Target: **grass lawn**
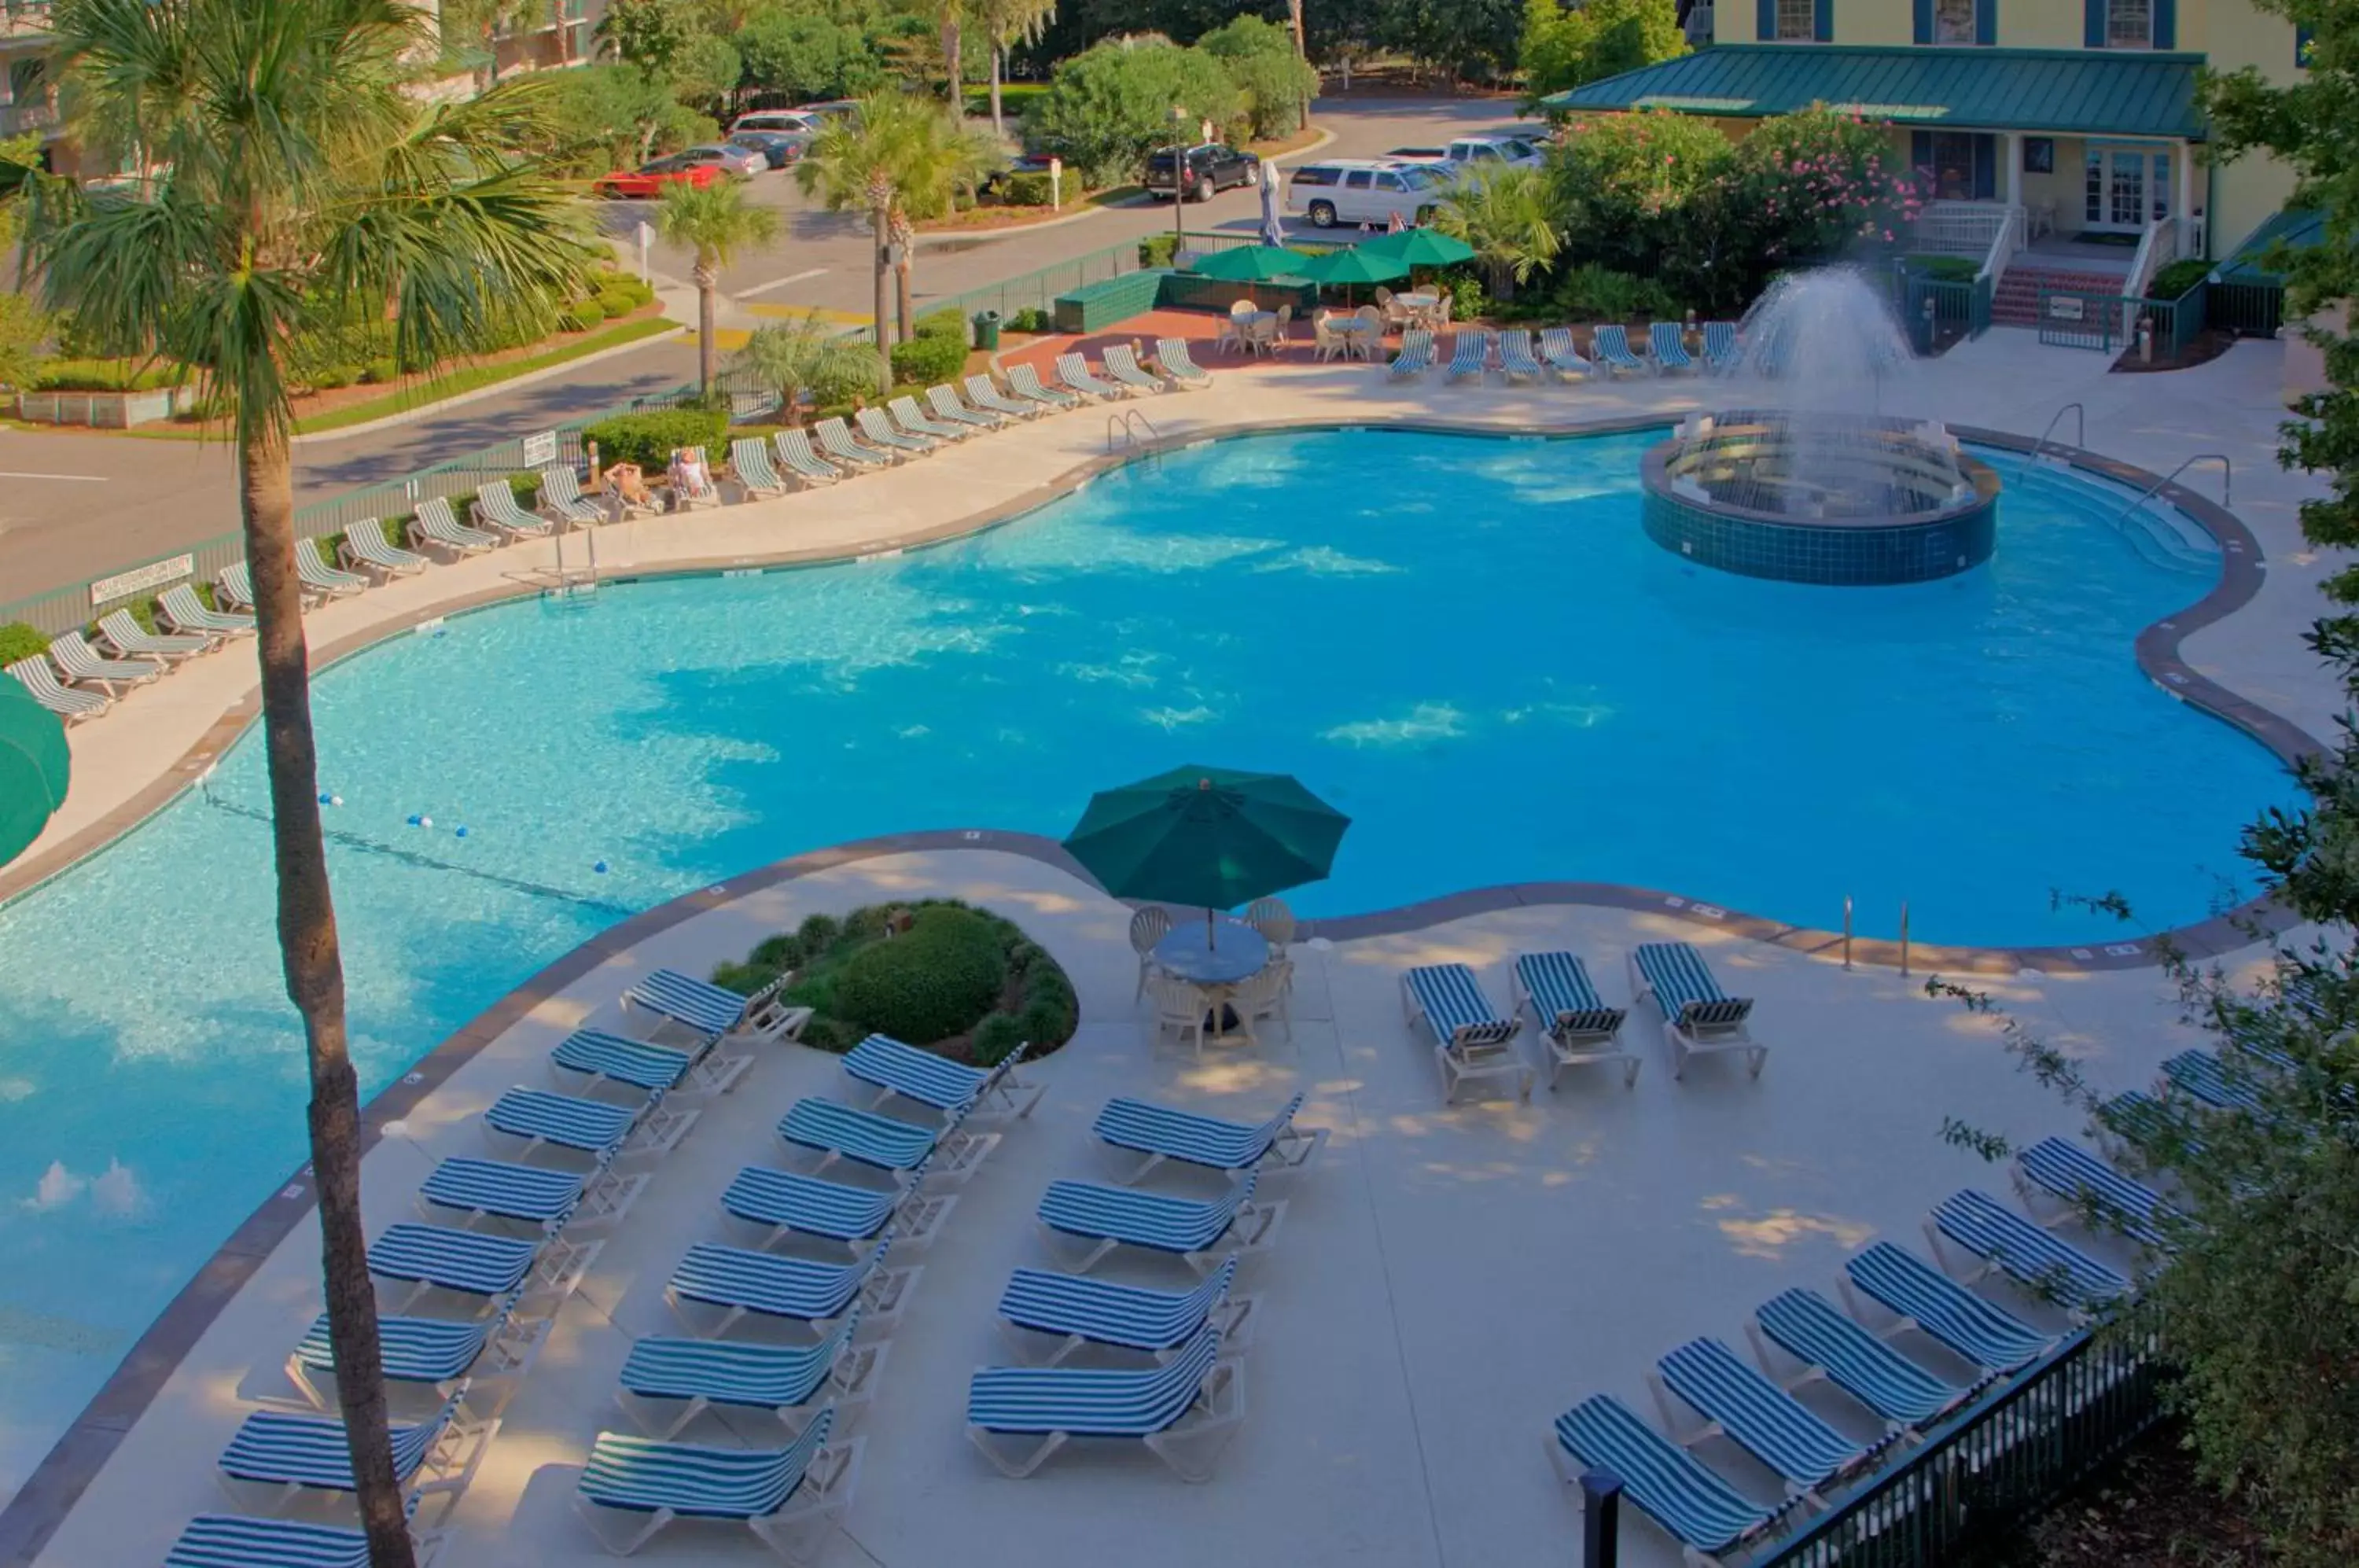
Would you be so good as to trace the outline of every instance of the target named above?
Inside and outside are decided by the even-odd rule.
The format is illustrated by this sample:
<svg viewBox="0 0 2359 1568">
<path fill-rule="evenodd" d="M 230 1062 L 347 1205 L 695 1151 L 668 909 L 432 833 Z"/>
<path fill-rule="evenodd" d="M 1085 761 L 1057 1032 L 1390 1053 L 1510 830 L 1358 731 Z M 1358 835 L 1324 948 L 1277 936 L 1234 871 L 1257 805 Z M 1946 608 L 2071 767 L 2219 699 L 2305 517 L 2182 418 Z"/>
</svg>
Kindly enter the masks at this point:
<svg viewBox="0 0 2359 1568">
<path fill-rule="evenodd" d="M 1004 115 L 1020 115 L 1027 104 L 1047 92 L 1047 82 L 1003 82 L 1001 97 Z M 990 96 L 987 82 L 981 88 L 969 93 L 966 99 L 967 114 L 970 117 L 988 120 L 990 110 Z"/>
</svg>

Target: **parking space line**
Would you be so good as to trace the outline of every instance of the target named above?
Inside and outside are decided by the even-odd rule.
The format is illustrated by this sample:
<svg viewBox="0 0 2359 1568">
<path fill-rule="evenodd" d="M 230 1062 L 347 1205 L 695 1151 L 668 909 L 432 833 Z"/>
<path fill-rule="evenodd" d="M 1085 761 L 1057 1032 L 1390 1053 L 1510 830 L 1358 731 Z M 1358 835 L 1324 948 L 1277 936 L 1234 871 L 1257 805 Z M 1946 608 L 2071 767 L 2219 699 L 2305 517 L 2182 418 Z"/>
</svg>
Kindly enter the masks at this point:
<svg viewBox="0 0 2359 1568">
<path fill-rule="evenodd" d="M 109 482 L 109 476 L 33 472 L 0 471 L 0 479 L 22 479 L 68 482 L 102 483 Z"/>
</svg>

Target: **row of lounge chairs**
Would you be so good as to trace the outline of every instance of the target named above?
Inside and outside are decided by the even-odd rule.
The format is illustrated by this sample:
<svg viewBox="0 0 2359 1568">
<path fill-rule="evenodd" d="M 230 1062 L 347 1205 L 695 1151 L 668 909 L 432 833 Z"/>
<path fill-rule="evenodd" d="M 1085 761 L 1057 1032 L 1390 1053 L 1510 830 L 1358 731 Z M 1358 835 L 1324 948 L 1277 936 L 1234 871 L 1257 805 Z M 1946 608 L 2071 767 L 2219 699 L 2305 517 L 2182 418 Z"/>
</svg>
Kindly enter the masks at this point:
<svg viewBox="0 0 2359 1568">
<path fill-rule="evenodd" d="M 1715 1338 L 1696 1339 L 1665 1355 L 1648 1375 L 1660 1430 L 1611 1395 L 1593 1395 L 1558 1418 L 1548 1451 L 1568 1484 L 1588 1466 L 1620 1475 L 1632 1500 L 1678 1541 L 1690 1564 L 1711 1564 L 1761 1540 L 1799 1509 L 1825 1508 L 1828 1488 L 1866 1475 L 1900 1445 L 1920 1442 L 1930 1430 L 2049 1353 L 2059 1338 L 1971 1288 L 1995 1274 L 2079 1322 L 2092 1321 L 2126 1299 L 2134 1287 L 2126 1276 L 2051 1233 L 2066 1220 L 2160 1211 L 2164 1199 L 2066 1139 L 2049 1138 L 2018 1153 L 2012 1174 L 2027 1205 L 2051 1211 L 2038 1222 L 1971 1188 L 1942 1201 L 1924 1222 L 1932 1263 L 1889 1242 L 1875 1242 L 1848 1260 L 1839 1284 L 1844 1308 L 1806 1287 L 1789 1290 L 1758 1307 L 1745 1327 L 1753 1365 Z M 1734 1443 L 1781 1479 L 1787 1497 L 1771 1506 L 1741 1492 L 1691 1451 L 1712 1439 Z M 1882 1424 L 1885 1435 L 1868 1443 L 1848 1436 L 1795 1397 L 1797 1388 L 1823 1381 Z M 1971 1372 L 1962 1381 L 1902 1353 L 1897 1345 L 1912 1334 L 1930 1341 Z M 2144 1247 L 2160 1245 L 2153 1231 L 2124 1226 L 2121 1233 Z"/>
<path fill-rule="evenodd" d="M 958 1200 L 939 1184 L 971 1173 L 1001 1136 L 976 1130 L 978 1120 L 1028 1117 L 1042 1091 L 1017 1079 L 1023 1048 L 989 1071 L 972 1068 L 874 1034 L 842 1058 L 846 1077 L 872 1094 L 865 1106 L 809 1097 L 795 1102 L 778 1126 L 778 1136 L 810 1169 L 743 1168 L 720 1196 L 724 1221 L 754 1243 L 691 1245 L 666 1283 L 665 1301 L 690 1333 L 637 1339 L 619 1374 L 618 1403 L 645 1435 L 603 1431 L 596 1438 L 576 1491 L 578 1508 L 611 1552 L 631 1553 L 677 1519 L 741 1524 L 792 1562 L 848 1507 L 856 1486 L 861 1443 L 845 1435 L 851 1412 L 872 1395 L 890 1345 L 873 1332 L 897 1320 L 920 1271 L 907 1258 L 933 1239 Z M 706 1413 L 723 1418 L 759 1412 L 777 1418 L 789 1435 L 783 1446 L 723 1446 L 680 1439 Z M 805 1343 L 725 1337 L 745 1323 L 809 1324 Z M 897 1099 L 915 1109 L 888 1116 L 882 1107 Z M 840 1164 L 851 1180 L 827 1177 Z"/>
<path fill-rule="evenodd" d="M 1627 1012 L 1603 1001 L 1582 957 L 1567 951 L 1519 953 L 1513 965 L 1514 1007 L 1504 1015 L 1492 1006 L 1470 966 L 1456 963 L 1414 967 L 1400 976 L 1407 1020 L 1430 1031 L 1446 1103 L 1469 1080 L 1501 1078 L 1515 1083 L 1520 1098 L 1529 1097 L 1535 1072 L 1513 1044 L 1527 1015 L 1546 1042 L 1550 1088 L 1572 1066 L 1604 1065 L 1620 1070 L 1625 1088 L 1635 1084 L 1641 1063 L 1617 1039 Z M 1751 1076 L 1758 1077 L 1767 1049 L 1748 1033 L 1752 999 L 1732 996 L 1722 989 L 1701 954 L 1689 942 L 1641 943 L 1628 954 L 1634 1003 L 1654 1003 L 1677 1080 L 1692 1054 L 1723 1051 L 1741 1052 Z"/>
<path fill-rule="evenodd" d="M 1108 1146 L 1145 1159 L 1117 1184 L 1060 1180 L 1046 1191 L 1037 1212 L 1067 1271 L 1018 1269 L 998 1303 L 1003 1325 L 1023 1361 L 976 1371 L 968 1389 L 968 1432 L 976 1447 L 1009 1478 L 1026 1478 L 1073 1438 L 1139 1442 L 1190 1483 L 1209 1480 L 1218 1451 L 1244 1418 L 1243 1367 L 1237 1357 L 1250 1334 L 1256 1301 L 1230 1296 L 1242 1257 L 1271 1247 L 1286 1205 L 1256 1201 L 1262 1171 L 1299 1170 L 1324 1145 L 1326 1130 L 1296 1127 L 1301 1094 L 1259 1125 L 1239 1123 L 1121 1097 L 1107 1103 L 1095 1122 L 1095 1133 Z M 1201 1278 L 1192 1290 L 1169 1291 L 1093 1279 L 1090 1270 L 1123 1247 L 1185 1261 Z M 1221 1198 L 1201 1201 L 1139 1190 L 1135 1184 L 1170 1161 L 1228 1175 L 1233 1185 Z M 1090 1367 L 1064 1364 L 1083 1351 L 1096 1353 Z"/>
<path fill-rule="evenodd" d="M 255 630 L 251 615 L 218 612 L 204 604 L 185 583 L 167 589 L 161 597 L 161 617 L 170 631 L 151 633 L 140 626 L 128 609 L 113 610 L 99 619 L 96 646 L 79 630 L 53 638 L 45 652 L 7 665 L 7 671 L 43 706 L 71 724 L 104 713 L 125 691 L 152 683 L 180 664 Z"/>
<path fill-rule="evenodd" d="M 669 971 L 658 971 L 624 994 L 624 1016 L 649 1021 L 648 1039 L 579 1030 L 550 1052 L 551 1076 L 592 1096 L 511 1089 L 485 1115 L 485 1137 L 505 1160 L 454 1157 L 441 1161 L 418 1192 L 422 1222 L 392 1225 L 368 1248 L 368 1266 L 379 1287 L 384 1372 L 400 1410 L 431 1401 L 415 1419 L 396 1418 L 391 1429 L 397 1470 L 414 1524 L 421 1501 L 463 1491 L 499 1429 L 501 1414 L 535 1357 L 555 1317 L 604 1244 L 582 1234 L 619 1221 L 647 1178 L 620 1172 L 623 1159 L 672 1148 L 697 1113 L 677 1109 L 678 1096 L 722 1092 L 735 1083 L 751 1058 L 722 1051 L 723 1039 L 775 1037 L 796 1020 L 771 997 L 745 998 Z M 338 1417 L 333 1351 L 324 1314 L 299 1339 L 286 1366 L 289 1381 L 310 1410 L 262 1410 L 245 1418 L 223 1452 L 219 1466 L 225 1491 L 251 1514 L 201 1516 L 188 1526 L 166 1560 L 170 1568 L 306 1568 L 367 1562 L 365 1540 L 357 1529 L 277 1517 L 305 1495 L 350 1493 L 353 1488 L 344 1428 Z M 408 1315 L 429 1293 L 447 1310 L 439 1315 Z M 593 1096 L 599 1089 L 620 1090 L 623 1102 Z M 529 1162 L 547 1150 L 559 1151 L 556 1163 Z M 418 1530 L 427 1547 L 437 1532 Z"/>
<path fill-rule="evenodd" d="M 1515 328 L 1495 333 L 1470 328 L 1453 334 L 1442 356 L 1449 382 L 1481 381 L 1495 365 L 1508 384 L 1622 376 L 1726 371 L 1735 364 L 1739 350 L 1734 323 L 1717 321 L 1703 324 L 1701 355 L 1690 354 L 1681 327 L 1673 322 L 1654 322 L 1647 355 L 1635 352 L 1624 325 L 1605 324 L 1593 329 L 1591 354 L 1581 354 L 1569 327 L 1542 329 L 1536 344 L 1531 331 Z M 1405 332 L 1401 350 L 1387 370 L 1391 380 L 1412 380 L 1433 367 L 1437 361 L 1436 335 L 1427 330 Z"/>
</svg>

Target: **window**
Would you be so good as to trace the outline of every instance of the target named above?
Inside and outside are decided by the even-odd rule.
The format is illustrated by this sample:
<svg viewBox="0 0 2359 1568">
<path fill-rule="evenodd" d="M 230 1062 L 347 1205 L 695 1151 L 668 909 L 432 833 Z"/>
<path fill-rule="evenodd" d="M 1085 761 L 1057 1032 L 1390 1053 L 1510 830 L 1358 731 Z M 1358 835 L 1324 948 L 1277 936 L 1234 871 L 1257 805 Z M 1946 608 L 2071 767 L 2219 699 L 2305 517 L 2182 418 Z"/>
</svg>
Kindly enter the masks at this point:
<svg viewBox="0 0 2359 1568">
<path fill-rule="evenodd" d="M 1378 174 L 1375 183 L 1377 189 L 1394 192 L 1405 191 L 1408 188 L 1406 182 L 1400 175 L 1386 172 Z"/>
<path fill-rule="evenodd" d="M 1933 42 L 1941 45 L 1971 45 L 1978 42 L 1978 0 L 1933 0 Z"/>
<path fill-rule="evenodd" d="M 2107 0 L 2105 46 L 2114 49 L 2149 49 L 2155 47 L 2153 0 Z"/>
<path fill-rule="evenodd" d="M 1352 170 L 1345 175 L 1344 185 L 1346 189 L 1365 190 L 1371 186 L 1371 175 L 1368 170 Z"/>
<path fill-rule="evenodd" d="M 1930 136 L 1930 150 L 1934 198 L 1938 200 L 1971 201 L 1977 198 L 1976 136 L 1972 133 L 1939 132 Z"/>
<path fill-rule="evenodd" d="M 1337 183 L 1337 170 L 1330 167 L 1315 166 L 1307 166 L 1295 170 L 1290 184 L 1298 186 L 1328 186 Z"/>
<path fill-rule="evenodd" d="M 1779 41 L 1813 41 L 1816 37 L 1817 0 L 1775 0 L 1775 40 Z"/>
</svg>

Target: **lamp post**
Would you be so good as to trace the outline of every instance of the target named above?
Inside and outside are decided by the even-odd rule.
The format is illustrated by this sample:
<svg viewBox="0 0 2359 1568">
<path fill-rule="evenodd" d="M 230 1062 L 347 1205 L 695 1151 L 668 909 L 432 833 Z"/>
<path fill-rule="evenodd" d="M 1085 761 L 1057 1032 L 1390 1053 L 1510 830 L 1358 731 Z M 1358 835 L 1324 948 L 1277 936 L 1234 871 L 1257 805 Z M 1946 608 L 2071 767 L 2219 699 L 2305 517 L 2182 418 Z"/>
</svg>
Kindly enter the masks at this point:
<svg viewBox="0 0 2359 1568">
<path fill-rule="evenodd" d="M 1182 129 L 1188 119 L 1184 107 L 1175 103 L 1170 111 L 1174 137 L 1173 148 L 1174 265 L 1184 244 L 1184 207 L 1187 196 L 1186 145 Z"/>
</svg>

